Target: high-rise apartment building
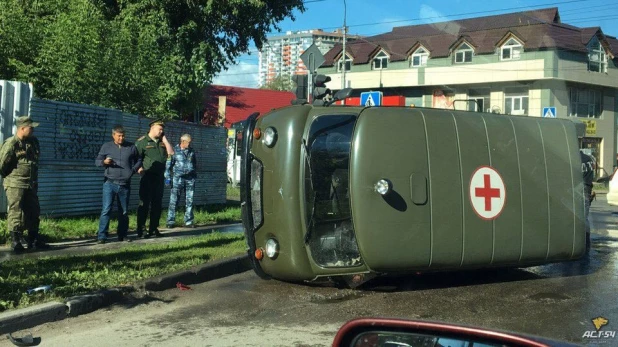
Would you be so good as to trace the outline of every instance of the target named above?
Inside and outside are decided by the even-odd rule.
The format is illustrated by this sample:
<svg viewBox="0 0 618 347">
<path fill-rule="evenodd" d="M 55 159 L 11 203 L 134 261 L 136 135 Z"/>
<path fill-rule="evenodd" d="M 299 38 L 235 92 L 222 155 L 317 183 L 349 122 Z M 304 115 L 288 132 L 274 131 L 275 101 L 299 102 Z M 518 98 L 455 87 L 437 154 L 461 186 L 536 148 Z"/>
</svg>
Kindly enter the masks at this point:
<svg viewBox="0 0 618 347">
<path fill-rule="evenodd" d="M 296 31 L 287 31 L 284 35 L 269 37 L 267 42 L 265 42 L 259 54 L 259 84 L 263 85 L 271 81 L 276 77 L 280 75 L 290 77 L 295 74 L 307 74 L 307 70 L 301 59 L 301 55 L 311 44 L 315 43 L 319 50 L 324 54 L 330 50 L 335 44 L 343 41 L 343 33 L 340 29 L 334 32 L 326 32 L 319 29 L 314 30 Z M 358 37 L 348 35 L 346 40 L 351 40 Z"/>
</svg>

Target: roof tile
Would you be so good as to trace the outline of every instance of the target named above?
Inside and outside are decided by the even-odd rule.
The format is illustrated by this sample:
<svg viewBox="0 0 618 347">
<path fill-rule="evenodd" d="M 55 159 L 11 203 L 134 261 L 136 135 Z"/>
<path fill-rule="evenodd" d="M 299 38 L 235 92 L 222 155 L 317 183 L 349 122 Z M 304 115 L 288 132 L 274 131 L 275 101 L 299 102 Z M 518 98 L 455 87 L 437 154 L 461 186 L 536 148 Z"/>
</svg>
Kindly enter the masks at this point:
<svg viewBox="0 0 618 347">
<path fill-rule="evenodd" d="M 353 64 L 360 64 L 368 63 L 371 54 L 377 46 L 382 47 L 391 57 L 391 61 L 401 61 L 407 59 L 410 49 L 419 42 L 430 51 L 430 57 L 449 57 L 454 44 L 462 37 L 475 47 L 475 54 L 491 54 L 495 52 L 497 44 L 507 35 L 511 33 L 524 42 L 524 50 L 529 51 L 544 49 L 562 49 L 583 52 L 587 51 L 586 45 L 592 36 L 598 32 L 601 28 L 580 28 L 561 23 L 557 7 L 537 10 L 427 24 L 397 27 L 390 32 L 370 37 L 362 38 L 351 42 L 346 45 L 346 50 L 354 57 Z M 326 61 L 322 66 L 333 66 L 335 59 L 340 55 L 342 48 L 340 44 L 330 50 L 325 56 Z M 615 38 L 605 37 L 614 53 L 618 53 L 618 42 Z"/>
<path fill-rule="evenodd" d="M 219 96 L 226 96 L 226 114 L 224 127 L 228 128 L 234 123 L 244 120 L 254 112 L 258 112 L 262 115 L 274 109 L 291 105 L 291 101 L 296 98 L 294 93 L 290 92 L 261 89 L 234 87 L 217 85 L 210 85 L 204 93 L 204 106 L 205 112 L 212 114 L 218 114 Z"/>
</svg>

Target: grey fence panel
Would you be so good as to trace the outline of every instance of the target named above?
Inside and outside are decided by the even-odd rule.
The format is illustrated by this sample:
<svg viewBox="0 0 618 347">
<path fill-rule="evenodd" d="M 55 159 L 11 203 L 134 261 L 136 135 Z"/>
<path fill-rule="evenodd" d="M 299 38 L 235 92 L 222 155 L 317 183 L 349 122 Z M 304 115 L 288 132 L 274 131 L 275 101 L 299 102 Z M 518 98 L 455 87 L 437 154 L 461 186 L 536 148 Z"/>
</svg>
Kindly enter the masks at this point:
<svg viewBox="0 0 618 347">
<path fill-rule="evenodd" d="M 30 114 L 41 125 L 34 131 L 41 145 L 39 188 L 39 196 L 42 215 L 59 216 L 96 214 L 100 212 L 103 177 L 103 169 L 94 166 L 94 160 L 102 144 L 111 140 L 111 130 L 116 123 L 125 126 L 127 141 L 133 142 L 148 132 L 150 119 L 96 106 L 85 105 L 38 99 L 31 99 Z M 225 148 L 226 132 L 225 128 L 201 126 L 197 124 L 173 121 L 166 123 L 165 132 L 171 143 L 177 144 L 181 135 L 187 133 L 192 136 L 192 147 L 196 150 L 198 171 L 194 201 L 196 205 L 226 203 L 226 152 Z M 136 209 L 138 205 L 139 176 L 132 177 L 130 204 L 130 209 Z M 169 205 L 169 188 L 165 189 L 164 196 L 164 209 Z"/>
</svg>

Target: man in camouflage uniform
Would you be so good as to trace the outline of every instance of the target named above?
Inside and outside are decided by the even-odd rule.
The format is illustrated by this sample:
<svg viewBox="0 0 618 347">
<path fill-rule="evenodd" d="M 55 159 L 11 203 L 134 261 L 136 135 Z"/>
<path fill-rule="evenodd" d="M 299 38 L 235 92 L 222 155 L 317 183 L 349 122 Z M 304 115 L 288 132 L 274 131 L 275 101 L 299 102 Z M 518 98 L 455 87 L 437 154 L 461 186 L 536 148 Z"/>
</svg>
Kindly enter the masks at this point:
<svg viewBox="0 0 618 347">
<path fill-rule="evenodd" d="M 24 248 L 21 242 L 24 230 L 28 230 L 27 249 L 49 247 L 39 238 L 40 208 L 37 194 L 38 186 L 38 170 L 40 150 L 38 139 L 33 136 L 34 128 L 40 124 L 32 121 L 31 117 L 21 117 L 16 120 L 16 134 L 5 141 L 0 150 L 0 171 L 3 178 L 3 184 L 8 202 L 7 226 L 12 238 L 12 248 L 15 253 L 23 252 Z"/>
<path fill-rule="evenodd" d="M 180 139 L 180 144 L 174 147 L 174 155 L 170 156 L 166 162 L 165 183 L 167 186 L 172 185 L 166 226 L 171 229 L 175 223 L 175 217 L 178 200 L 180 197 L 182 190 L 185 190 L 186 200 L 185 206 L 184 223 L 186 227 L 194 227 L 193 199 L 196 177 L 196 157 L 195 152 L 191 146 L 190 148 L 191 138 L 190 134 L 183 134 Z"/>
<path fill-rule="evenodd" d="M 138 173 L 142 176 L 140 180 L 139 195 L 140 200 L 137 212 L 137 237 L 149 237 L 153 235 L 157 237 L 162 236 L 158 229 L 162 206 L 162 200 L 164 188 L 164 179 L 165 165 L 168 155 L 173 155 L 173 150 L 163 133 L 164 125 L 162 120 L 157 120 L 150 123 L 150 130 L 148 134 L 139 138 L 135 144 L 139 156 L 142 160 L 142 167 L 138 168 Z M 147 236 L 143 234 L 144 227 L 150 209 L 150 222 Z"/>
</svg>

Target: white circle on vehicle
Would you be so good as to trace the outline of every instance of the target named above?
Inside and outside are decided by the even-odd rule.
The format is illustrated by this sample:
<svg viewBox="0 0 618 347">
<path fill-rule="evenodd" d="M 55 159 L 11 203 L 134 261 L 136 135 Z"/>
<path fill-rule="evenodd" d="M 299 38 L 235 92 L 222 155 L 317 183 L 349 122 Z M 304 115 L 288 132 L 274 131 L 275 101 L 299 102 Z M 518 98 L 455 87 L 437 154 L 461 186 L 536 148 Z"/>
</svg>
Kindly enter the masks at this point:
<svg viewBox="0 0 618 347">
<path fill-rule="evenodd" d="M 504 182 L 497 170 L 489 166 L 481 166 L 474 171 L 471 177 L 469 187 L 469 193 L 471 204 L 476 214 L 481 218 L 485 220 L 492 220 L 498 217 L 503 210 L 506 202 L 506 190 Z"/>
</svg>

